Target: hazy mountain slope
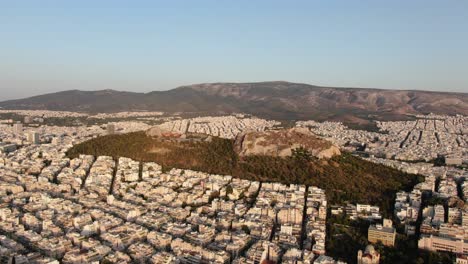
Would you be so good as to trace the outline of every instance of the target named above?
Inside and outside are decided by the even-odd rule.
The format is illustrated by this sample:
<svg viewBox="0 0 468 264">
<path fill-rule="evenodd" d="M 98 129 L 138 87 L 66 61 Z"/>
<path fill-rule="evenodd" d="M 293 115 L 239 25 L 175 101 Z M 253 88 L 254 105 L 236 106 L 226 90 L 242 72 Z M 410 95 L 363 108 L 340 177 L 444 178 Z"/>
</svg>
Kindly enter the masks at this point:
<svg viewBox="0 0 468 264">
<path fill-rule="evenodd" d="M 259 83 L 218 83 L 184 86 L 167 91 L 158 91 L 147 93 L 120 92 L 111 90 L 95 91 L 79 91 L 75 90 L 49 94 L 22 99 L 0 102 L 0 107 L 8 109 L 38 109 L 61 110 L 95 112 L 108 112 L 138 110 L 149 110 L 156 111 L 179 112 L 222 113 L 243 112 L 271 118 L 304 119 L 309 118 L 338 120 L 343 119 L 358 121 L 365 119 L 370 115 L 388 118 L 409 114 L 427 113 L 431 112 L 439 114 L 461 114 L 468 115 L 468 93 L 456 93 L 350 88 L 319 87 L 311 85 L 285 82 L 261 82 Z"/>
<path fill-rule="evenodd" d="M 119 111 L 126 108 L 131 108 L 135 106 L 144 98 L 144 94 L 127 92 L 121 92 L 112 90 L 90 91 L 69 90 L 61 92 L 46 94 L 23 99 L 1 102 L 0 107 L 11 109 L 39 109 L 56 110 L 79 111 L 88 112 L 86 111 L 108 112 Z"/>
</svg>

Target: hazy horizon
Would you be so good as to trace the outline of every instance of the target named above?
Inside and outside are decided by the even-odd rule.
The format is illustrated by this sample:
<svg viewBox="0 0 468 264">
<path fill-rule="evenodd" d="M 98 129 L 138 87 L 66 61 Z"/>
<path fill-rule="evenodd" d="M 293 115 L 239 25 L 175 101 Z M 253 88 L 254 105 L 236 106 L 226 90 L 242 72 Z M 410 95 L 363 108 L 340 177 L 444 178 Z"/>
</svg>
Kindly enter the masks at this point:
<svg viewBox="0 0 468 264">
<path fill-rule="evenodd" d="M 466 33 L 468 1 L 396 1 L 386 2 L 364 1 L 329 1 L 325 2 L 305 1 L 199 1 L 195 2 L 175 1 L 168 2 L 156 1 L 86 1 L 77 2 L 51 1 L 0 2 L 0 28 L 2 32 L 0 73 L 1 101 L 67 90 L 95 90 L 112 89 L 121 91 L 144 92 L 170 89 L 189 84 L 220 82 L 253 82 L 282 80 L 321 86 L 439 91 L 446 92 L 468 92 L 468 78 L 465 72 L 468 67 L 468 37 Z"/>
<path fill-rule="evenodd" d="M 67 89 L 35 94 L 34 92 L 33 92 L 25 97 L 12 98 L 8 99 L 2 99 L 2 95 L 0 93 L 0 102 L 5 101 L 21 99 L 25 99 L 25 98 L 43 95 L 54 93 L 70 91 L 76 90 L 83 91 L 96 91 L 113 90 L 119 92 L 147 93 L 155 91 L 165 91 L 185 86 L 195 85 L 202 84 L 207 84 L 206 83 L 197 83 L 185 84 L 167 89 L 162 89 L 142 91 L 136 90 L 126 90 L 109 88 L 97 89 Z M 246 82 L 212 82 L 215 83 L 251 83 L 274 82 L 279 82 L 300 83 L 315 86 L 322 87 L 326 87 L 342 89 L 354 88 L 359 89 L 371 89 L 394 90 L 411 90 L 418 91 L 439 92 L 465 93 L 468 93 L 468 92 L 464 91 L 444 91 L 434 90 L 412 89 L 392 89 L 376 87 L 347 87 L 343 86 L 337 87 L 339 86 L 320 85 L 311 83 L 295 82 L 286 81 L 282 80 L 274 80 L 270 81 Z"/>
</svg>

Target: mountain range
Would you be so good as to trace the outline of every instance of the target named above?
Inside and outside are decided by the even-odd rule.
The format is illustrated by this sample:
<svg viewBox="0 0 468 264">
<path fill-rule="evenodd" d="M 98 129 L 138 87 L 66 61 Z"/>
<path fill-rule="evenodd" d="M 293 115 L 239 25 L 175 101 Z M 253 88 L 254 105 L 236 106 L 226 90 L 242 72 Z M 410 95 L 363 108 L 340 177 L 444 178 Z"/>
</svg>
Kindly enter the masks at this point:
<svg viewBox="0 0 468 264">
<path fill-rule="evenodd" d="M 400 118 L 408 115 L 433 113 L 438 114 L 459 114 L 468 115 L 468 93 L 435 92 L 414 90 L 393 90 L 358 88 L 324 87 L 306 84 L 278 81 L 276 82 L 239 83 L 212 83 L 183 86 L 165 91 L 155 91 L 147 93 L 126 92 L 111 90 L 89 91 L 71 90 L 41 95 L 22 99 L 0 102 L 0 108 L 8 109 L 64 110 L 95 113 L 100 112 L 143 111 L 186 112 L 201 114 L 214 114 L 245 113 L 267 118 L 280 119 L 299 119 L 338 120 L 353 123 L 365 122 L 370 118 L 391 119 Z"/>
</svg>

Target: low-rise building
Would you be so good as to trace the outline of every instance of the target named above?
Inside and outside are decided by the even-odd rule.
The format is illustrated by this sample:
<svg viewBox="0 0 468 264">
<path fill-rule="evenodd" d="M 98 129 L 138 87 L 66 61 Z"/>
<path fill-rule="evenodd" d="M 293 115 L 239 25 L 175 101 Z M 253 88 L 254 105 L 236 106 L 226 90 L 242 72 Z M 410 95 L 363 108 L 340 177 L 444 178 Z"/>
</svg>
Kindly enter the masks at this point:
<svg viewBox="0 0 468 264">
<path fill-rule="evenodd" d="M 418 244 L 418 248 L 431 251 L 441 251 L 457 253 L 464 254 L 468 254 L 468 243 L 463 239 L 457 239 L 453 238 L 430 235 L 431 236 L 423 236 L 419 239 Z"/>
<path fill-rule="evenodd" d="M 392 225 L 392 221 L 389 219 L 385 219 L 384 218 L 383 225 L 378 224 L 369 226 L 368 233 L 368 241 L 371 243 L 376 243 L 380 241 L 380 242 L 386 246 L 394 246 L 395 242 L 396 235 L 396 231 L 394 227 Z"/>
</svg>

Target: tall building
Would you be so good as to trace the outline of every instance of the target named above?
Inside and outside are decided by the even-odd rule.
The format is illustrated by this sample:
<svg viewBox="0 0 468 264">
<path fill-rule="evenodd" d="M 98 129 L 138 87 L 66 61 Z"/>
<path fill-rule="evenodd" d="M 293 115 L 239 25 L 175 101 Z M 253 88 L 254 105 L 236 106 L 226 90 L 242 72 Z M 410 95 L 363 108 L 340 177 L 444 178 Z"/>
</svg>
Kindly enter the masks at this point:
<svg viewBox="0 0 468 264">
<path fill-rule="evenodd" d="M 23 127 L 22 123 L 17 123 L 13 124 L 13 133 L 16 135 L 22 135 L 23 131 Z"/>
<path fill-rule="evenodd" d="M 444 205 L 436 205 L 435 204 L 434 209 L 435 214 L 434 212 L 433 222 L 442 223 L 446 222 L 445 221 L 445 210 L 443 206 Z"/>
<path fill-rule="evenodd" d="M 361 250 L 358 251 L 357 259 L 357 263 L 360 264 L 379 264 L 380 260 L 380 254 L 376 251 L 372 245 L 369 245 L 366 247 L 364 252 Z"/>
<path fill-rule="evenodd" d="M 37 132 L 31 131 L 33 132 L 28 132 L 27 135 L 27 141 L 32 144 L 39 144 L 39 134 Z"/>
<path fill-rule="evenodd" d="M 396 235 L 396 231 L 393 227 L 392 221 L 389 219 L 384 219 L 383 221 L 383 225 L 378 224 L 369 226 L 368 233 L 368 241 L 371 243 L 376 243 L 380 241 L 383 245 L 388 246 L 394 246 L 395 242 Z"/>
</svg>

